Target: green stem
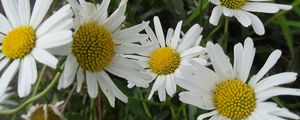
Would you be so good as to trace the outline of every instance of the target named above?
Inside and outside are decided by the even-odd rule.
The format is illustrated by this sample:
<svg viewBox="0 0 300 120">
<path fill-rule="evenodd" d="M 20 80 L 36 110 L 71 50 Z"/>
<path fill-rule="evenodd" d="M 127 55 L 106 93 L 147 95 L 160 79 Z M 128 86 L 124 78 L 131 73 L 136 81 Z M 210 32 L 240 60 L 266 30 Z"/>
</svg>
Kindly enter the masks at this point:
<svg viewBox="0 0 300 120">
<path fill-rule="evenodd" d="M 224 50 L 227 50 L 228 42 L 229 30 L 228 32 L 229 28 L 229 19 L 230 18 L 226 17 L 224 31 L 223 42 L 224 40 Z"/>
<path fill-rule="evenodd" d="M 152 102 L 148 100 L 135 98 L 133 97 L 128 97 L 129 100 L 135 100 L 149 104 L 160 106 L 165 106 L 168 104 L 164 103 L 158 103 Z"/>
<path fill-rule="evenodd" d="M 169 106 L 172 116 L 173 119 L 176 120 L 177 119 L 176 116 L 175 111 L 171 103 Z"/>
<path fill-rule="evenodd" d="M 28 105 L 40 99 L 49 93 L 52 88 L 54 88 L 54 87 L 58 81 L 60 77 L 62 70 L 62 69 L 64 66 L 64 64 L 60 66 L 60 70 L 58 70 L 58 71 L 54 77 L 51 82 L 46 88 L 45 90 L 35 96 L 32 97 L 27 100 L 19 106 L 16 108 L 12 109 L 0 110 L 0 114 L 13 114 L 18 112 L 22 110 Z"/>
<path fill-rule="evenodd" d="M 187 19 L 183 21 L 183 26 L 186 26 L 190 23 L 196 18 L 198 17 L 196 16 L 200 16 L 202 11 L 201 9 L 202 7 L 202 1 L 204 0 L 200 0 L 198 7 L 197 7 Z"/>
<path fill-rule="evenodd" d="M 33 92 L 32 97 L 36 95 L 39 87 L 41 83 L 42 79 L 47 67 L 48 66 L 44 65 L 43 66 L 39 74 L 39 76 L 37 82 L 35 86 L 35 88 Z"/>
<path fill-rule="evenodd" d="M 143 107 L 145 112 L 146 112 L 146 115 L 150 118 L 152 118 L 152 116 L 147 105 L 145 104 L 147 103 L 142 102 Z M 137 91 L 137 92 L 140 98 L 143 99 L 144 99 L 141 92 L 138 90 Z"/>
<path fill-rule="evenodd" d="M 90 120 L 94 120 L 93 114 L 94 112 L 93 113 L 95 101 L 94 99 L 91 99 L 90 108 L 89 112 L 90 114 L 90 118 L 89 116 Z"/>
<path fill-rule="evenodd" d="M 208 39 L 210 38 L 221 28 L 222 24 L 218 24 L 218 26 L 213 29 L 212 32 L 211 32 L 206 36 L 208 37 L 206 37 L 202 40 L 203 42 L 201 43 L 207 43 Z"/>
</svg>

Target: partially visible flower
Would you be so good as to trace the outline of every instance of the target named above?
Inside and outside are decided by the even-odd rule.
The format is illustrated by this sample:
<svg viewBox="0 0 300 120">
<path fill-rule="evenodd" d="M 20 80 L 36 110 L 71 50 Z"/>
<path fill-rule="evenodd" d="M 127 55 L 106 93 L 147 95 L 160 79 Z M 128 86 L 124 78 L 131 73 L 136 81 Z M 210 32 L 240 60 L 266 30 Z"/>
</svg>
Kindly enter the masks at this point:
<svg viewBox="0 0 300 120">
<path fill-rule="evenodd" d="M 61 102 L 59 102 L 54 105 L 52 104 L 43 104 L 39 105 L 39 104 L 36 105 L 31 107 L 26 115 L 22 115 L 22 118 L 26 120 L 65 120 L 65 119 L 63 115 L 60 111 L 59 108 L 63 103 L 63 101 Z"/>
<path fill-rule="evenodd" d="M 134 59 L 145 68 L 147 73 L 151 75 L 154 82 L 153 86 L 148 99 L 151 99 L 155 91 L 158 91 L 160 101 L 165 101 L 166 97 L 166 93 L 172 97 L 176 93 L 177 81 L 177 77 L 181 74 L 180 70 L 182 65 L 186 65 L 191 60 L 195 60 L 199 61 L 203 65 L 207 65 L 206 53 L 206 49 L 200 46 L 201 38 L 202 38 L 201 33 L 203 29 L 200 25 L 196 24 L 191 27 L 186 34 L 181 37 L 181 31 L 182 21 L 178 22 L 177 27 L 176 25 L 175 31 L 170 28 L 167 33 L 165 38 L 161 24 L 161 23 L 158 17 L 154 17 L 154 24 L 156 36 L 149 26 L 145 29 L 150 39 L 148 42 L 140 43 L 145 46 L 149 46 L 146 52 L 142 52 L 137 55 L 125 55 L 129 58 Z M 132 86 L 131 82 L 129 86 Z"/>
<path fill-rule="evenodd" d="M 73 21 L 72 16 L 72 12 L 70 8 L 70 5 L 66 5 L 56 12 L 46 20 L 45 17 L 47 12 L 51 5 L 53 0 L 36 0 L 31 14 L 30 0 L 1 0 L 6 16 L 0 14 L 0 41 L 1 45 L 0 60 L 0 71 L 5 71 L 1 75 L 0 82 L 0 96 L 4 93 L 10 82 L 18 72 L 18 93 L 20 97 L 24 97 L 30 94 L 32 85 L 36 82 L 37 76 L 37 70 L 36 61 L 49 66 L 52 68 L 56 68 L 58 61 L 54 56 L 47 51 L 48 49 L 57 47 L 62 46 L 71 42 L 72 38 L 71 26 Z M 45 19 L 43 23 L 42 21 Z"/>
<path fill-rule="evenodd" d="M 300 117 L 284 108 L 280 108 L 274 103 L 266 100 L 272 97 L 280 95 L 289 95 L 300 96 L 300 89 L 280 87 L 278 85 L 289 83 L 296 80 L 297 73 L 291 72 L 284 72 L 263 78 L 266 73 L 273 67 L 281 55 L 281 50 L 276 50 L 271 53 L 265 64 L 257 74 L 248 79 L 249 74 L 255 54 L 255 50 L 253 42 L 251 38 L 247 38 L 245 41 L 244 46 L 240 43 L 234 46 L 234 65 L 232 66 L 228 58 L 224 53 L 220 45 L 209 42 L 206 44 L 208 55 L 213 65 L 214 71 L 201 65 L 201 64 L 196 61 L 191 61 L 191 65 L 184 66 L 182 70 L 182 80 L 179 84 L 188 91 L 179 93 L 179 95 L 182 102 L 193 105 L 205 110 L 211 111 L 198 116 L 197 120 L 201 120 L 211 116 L 210 120 L 263 120 L 270 119 L 274 120 L 291 119 L 300 119 Z"/>
<path fill-rule="evenodd" d="M 280 10 L 289 10 L 293 7 L 292 6 L 273 3 L 268 0 L 210 0 L 210 2 L 216 5 L 217 5 L 213 10 L 211 16 L 209 20 L 211 24 L 216 25 L 217 25 L 222 14 L 229 17 L 234 17 L 245 27 L 252 25 L 253 28 L 256 34 L 261 35 L 265 34 L 265 29 L 263 24 L 259 18 L 255 15 L 249 12 L 273 13 L 277 13 Z"/>
<path fill-rule="evenodd" d="M 75 15 L 75 31 L 73 35 L 73 41 L 66 61 L 65 68 L 59 81 L 58 89 L 65 88 L 72 84 L 76 75 L 77 81 L 77 91 L 79 92 L 84 81 L 86 81 L 87 89 L 88 93 L 91 98 L 96 98 L 99 90 L 98 85 L 108 99 L 110 105 L 114 107 L 115 103 L 115 98 L 117 98 L 124 102 L 128 103 L 128 98 L 114 83 L 108 73 L 118 76 L 139 85 L 143 87 L 148 87 L 149 85 L 148 81 L 152 78 L 148 75 L 142 72 L 145 70 L 135 62 L 122 56 L 124 54 L 134 54 L 139 52 L 145 48 L 135 43 L 147 39 L 148 35 L 139 32 L 143 31 L 149 22 L 145 22 L 126 29 L 122 29 L 121 26 L 126 17 L 125 14 L 127 4 L 127 0 L 122 0 L 118 8 L 109 17 L 107 9 L 111 0 L 105 0 L 99 5 L 95 5 L 84 0 L 73 0 L 69 0 Z"/>
<path fill-rule="evenodd" d="M 1 96 L 0 97 L 0 110 L 6 108 L 7 106 L 16 105 L 18 104 L 14 101 L 9 99 L 15 94 L 13 92 L 9 92 L 12 90 L 10 89 L 12 88 L 8 87 L 5 93 Z"/>
</svg>

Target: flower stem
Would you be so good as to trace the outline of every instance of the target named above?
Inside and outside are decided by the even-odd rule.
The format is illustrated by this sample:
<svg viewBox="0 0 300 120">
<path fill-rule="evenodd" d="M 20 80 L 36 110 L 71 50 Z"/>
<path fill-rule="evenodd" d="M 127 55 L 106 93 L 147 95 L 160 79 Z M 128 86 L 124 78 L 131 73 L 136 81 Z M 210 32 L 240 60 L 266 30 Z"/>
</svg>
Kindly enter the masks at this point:
<svg viewBox="0 0 300 120">
<path fill-rule="evenodd" d="M 44 65 L 43 66 L 39 74 L 37 82 L 35 86 L 35 88 L 33 92 L 32 97 L 36 95 L 39 87 L 41 83 L 42 79 L 47 67 L 48 66 Z"/>
<path fill-rule="evenodd" d="M 49 93 L 54 87 L 58 81 L 60 77 L 62 70 L 63 66 L 64 68 L 64 63 L 63 65 L 61 65 L 59 70 L 58 71 L 55 75 L 51 82 L 44 91 L 43 91 L 35 96 L 32 97 L 27 100 L 22 104 L 20 105 L 16 108 L 12 109 L 0 110 L 0 114 L 13 114 L 18 112 L 22 110 L 28 105 L 40 99 Z"/>
</svg>

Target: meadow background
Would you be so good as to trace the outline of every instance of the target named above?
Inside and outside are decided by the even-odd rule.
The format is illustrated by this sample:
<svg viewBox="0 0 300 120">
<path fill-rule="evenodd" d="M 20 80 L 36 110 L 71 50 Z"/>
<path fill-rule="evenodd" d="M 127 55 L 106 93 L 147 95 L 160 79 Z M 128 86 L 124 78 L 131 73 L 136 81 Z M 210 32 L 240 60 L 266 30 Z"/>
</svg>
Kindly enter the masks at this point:
<svg viewBox="0 0 300 120">
<path fill-rule="evenodd" d="M 153 29 L 153 16 L 159 16 L 165 33 L 169 27 L 174 28 L 179 21 L 183 19 L 183 31 L 185 32 L 193 25 L 197 23 L 204 27 L 204 31 L 202 33 L 203 37 L 201 45 L 205 46 L 207 41 L 211 41 L 221 44 L 223 48 L 233 61 L 233 45 L 239 42 L 243 42 L 246 37 L 252 37 L 257 51 L 250 75 L 255 74 L 262 67 L 270 53 L 276 49 L 281 49 L 283 54 L 275 66 L 270 70 L 269 75 L 286 71 L 292 71 L 300 73 L 300 0 L 273 0 L 277 3 L 293 5 L 293 9 L 289 11 L 282 11 L 276 14 L 262 14 L 256 13 L 263 22 L 266 29 L 266 34 L 262 36 L 256 35 L 251 27 L 245 28 L 234 18 L 227 18 L 223 16 L 220 21 L 218 26 L 214 26 L 209 23 L 209 18 L 214 5 L 205 0 L 129 0 L 126 13 L 127 17 L 123 27 L 129 27 L 151 19 L 150 25 Z M 32 105 L 39 103 L 52 103 L 63 100 L 67 103 L 61 108 L 65 116 L 70 120 L 94 120 L 98 119 L 107 120 L 168 120 L 172 119 L 177 120 L 194 120 L 197 116 L 205 111 L 201 110 L 194 106 L 189 105 L 179 102 L 178 93 L 172 98 L 168 97 L 166 102 L 160 102 L 156 93 L 151 100 L 146 100 L 149 94 L 151 89 L 135 88 L 131 89 L 127 88 L 127 82 L 121 78 L 114 76 L 114 82 L 128 97 L 129 101 L 127 104 L 117 100 L 115 109 L 110 106 L 106 97 L 102 94 L 96 99 L 90 99 L 85 88 L 78 94 L 72 86 L 65 90 L 59 91 L 54 87 L 51 92 L 41 99 L 33 103 Z M 300 97 L 281 96 L 270 99 L 282 107 L 286 107 L 290 110 L 300 115 Z M 44 76 L 39 76 L 44 80 L 34 86 L 35 93 L 41 92 L 48 86 L 55 74 L 60 69 L 55 70 L 44 66 L 38 66 L 39 72 L 45 72 Z M 20 119 L 20 115 L 24 114 L 28 111 L 24 110 L 13 115 L 0 116 L 0 120 L 11 120 Z M 67 0 L 54 0 L 51 10 L 57 10 L 62 4 L 66 4 Z M 120 0 L 111 0 L 109 8 L 109 13 L 113 12 L 119 4 Z M 284 85 L 285 86 L 295 88 L 300 88 L 300 80 L 298 75 L 297 81 L 293 83 Z M 16 96 L 12 98 L 18 103 L 22 103 L 31 96 L 21 99 Z M 101 3 L 102 0 L 88 0 L 94 3 Z M 66 59 L 65 57 L 60 57 L 61 63 Z M 16 91 L 16 80 L 12 85 Z M 1 5 L 1 13 L 4 13 Z M 179 88 L 178 91 L 184 90 Z M 35 1 L 31 0 L 32 4 Z"/>
</svg>

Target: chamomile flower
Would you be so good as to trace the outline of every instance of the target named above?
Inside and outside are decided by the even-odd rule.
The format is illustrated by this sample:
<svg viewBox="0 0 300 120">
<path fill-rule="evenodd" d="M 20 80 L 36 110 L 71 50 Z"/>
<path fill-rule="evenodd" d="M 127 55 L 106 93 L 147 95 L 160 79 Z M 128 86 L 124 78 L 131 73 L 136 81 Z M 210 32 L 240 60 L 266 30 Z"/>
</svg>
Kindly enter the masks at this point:
<svg viewBox="0 0 300 120">
<path fill-rule="evenodd" d="M 22 115 L 22 118 L 26 120 L 65 120 L 64 116 L 63 115 L 60 111 L 59 108 L 63 103 L 63 101 L 61 102 L 59 102 L 54 105 L 52 104 L 39 104 L 31 107 L 26 115 Z"/>
<path fill-rule="evenodd" d="M 20 97 L 25 97 L 30 93 L 31 89 L 31 85 L 34 84 L 37 78 L 37 72 L 36 61 L 49 66 L 55 69 L 58 61 L 54 56 L 47 51 L 47 49 L 58 47 L 66 44 L 71 42 L 72 38 L 71 26 L 72 24 L 72 12 L 69 5 L 64 6 L 58 11 L 43 22 L 42 22 L 48 10 L 51 5 L 53 0 L 36 0 L 33 10 L 31 12 L 30 0 L 1 0 L 5 13 L 7 17 L 0 13 L 0 40 L 1 44 L 0 61 L 0 70 L 4 70 L 3 75 L 2 73 L 0 80 L 1 81 L 0 88 L 0 96 L 4 93 L 11 80 L 12 80 L 16 73 L 18 73 L 18 93 Z"/>
<path fill-rule="evenodd" d="M 209 20 L 211 24 L 216 25 L 217 25 L 222 14 L 223 14 L 228 17 L 234 17 L 245 27 L 252 25 L 253 28 L 256 34 L 261 35 L 265 34 L 265 29 L 263 24 L 259 18 L 255 15 L 249 12 L 271 13 L 276 13 L 280 10 L 289 10 L 293 7 L 292 6 L 279 4 L 272 3 L 267 0 L 208 0 L 212 3 L 216 5 L 212 11 L 212 12 L 211 16 Z"/>
<path fill-rule="evenodd" d="M 11 89 L 12 88 L 8 87 L 5 93 L 1 96 L 0 97 L 0 110 L 5 108 L 9 105 L 17 105 L 17 103 L 9 99 L 15 94 L 12 92 L 11 93 Z"/>
<path fill-rule="evenodd" d="M 105 0 L 99 5 L 95 5 L 84 0 L 80 0 L 79 3 L 75 0 L 69 0 L 75 15 L 75 32 L 73 35 L 73 41 L 66 61 L 65 68 L 59 81 L 58 89 L 69 87 L 73 82 L 76 75 L 77 81 L 77 91 L 80 91 L 83 82 L 86 81 L 89 96 L 93 98 L 97 97 L 98 93 L 98 86 L 99 84 L 101 89 L 108 99 L 110 104 L 114 107 L 115 97 L 124 102 L 128 101 L 127 96 L 121 92 L 113 82 L 108 73 L 124 78 L 143 87 L 148 87 L 149 84 L 147 80 L 152 78 L 148 75 L 141 72 L 145 70 L 132 60 L 121 56 L 123 54 L 133 54 L 139 52 L 133 48 L 139 48 L 139 45 L 134 43 L 147 39 L 148 35 L 139 33 L 149 24 L 147 22 L 125 29 L 120 28 L 126 17 L 124 15 L 126 8 L 127 0 L 122 0 L 117 10 L 108 17 L 107 9 L 111 0 Z"/>
<path fill-rule="evenodd" d="M 242 119 L 249 120 L 281 119 L 285 118 L 292 119 L 300 119 L 298 115 L 290 112 L 285 108 L 280 108 L 274 103 L 266 100 L 274 96 L 283 95 L 291 95 L 300 96 L 300 89 L 287 88 L 277 86 L 279 85 L 292 82 L 296 80 L 297 73 L 291 72 L 285 72 L 265 77 L 264 76 L 275 64 L 281 55 L 281 50 L 276 50 L 271 53 L 265 64 L 257 74 L 248 79 L 249 74 L 255 54 L 255 49 L 251 38 L 247 38 L 245 41 L 244 46 L 240 43 L 234 46 L 234 66 L 231 65 L 228 58 L 224 53 L 220 45 L 211 43 L 212 42 L 207 43 L 207 51 L 213 67 L 214 71 L 201 65 L 201 64 L 195 61 L 191 61 L 191 65 L 182 67 L 182 77 L 186 80 L 179 83 L 182 87 L 188 90 L 179 94 L 181 101 L 188 104 L 194 105 L 202 109 L 212 111 L 201 115 L 196 119 L 201 120 L 210 116 L 210 120 L 238 120 Z"/>
<path fill-rule="evenodd" d="M 127 57 L 137 60 L 146 70 L 147 68 L 147 73 L 153 77 L 154 83 L 151 91 L 149 95 L 148 99 L 151 99 L 155 91 L 158 91 L 160 101 L 165 101 L 166 97 L 166 93 L 171 97 L 176 93 L 177 81 L 176 77 L 180 75 L 180 70 L 182 65 L 188 64 L 188 61 L 193 59 L 199 61 L 203 65 L 207 65 L 207 60 L 205 56 L 206 52 L 206 49 L 200 46 L 199 47 L 201 40 L 202 36 L 200 35 L 203 29 L 200 25 L 196 24 L 190 28 L 186 34 L 181 37 L 181 31 L 182 21 L 179 22 L 174 30 L 170 28 L 167 33 L 166 38 L 165 38 L 162 27 L 160 21 L 158 17 L 154 17 L 154 24 L 156 36 L 149 26 L 145 29 L 148 35 L 149 35 L 150 41 L 141 44 L 149 46 L 146 52 L 140 53 L 140 56 L 132 55 L 127 55 Z"/>
</svg>

